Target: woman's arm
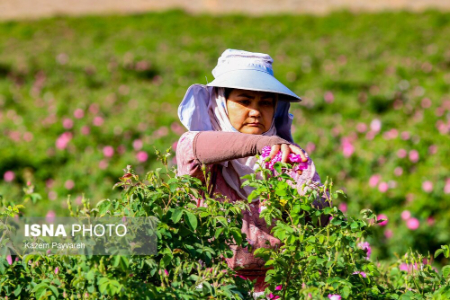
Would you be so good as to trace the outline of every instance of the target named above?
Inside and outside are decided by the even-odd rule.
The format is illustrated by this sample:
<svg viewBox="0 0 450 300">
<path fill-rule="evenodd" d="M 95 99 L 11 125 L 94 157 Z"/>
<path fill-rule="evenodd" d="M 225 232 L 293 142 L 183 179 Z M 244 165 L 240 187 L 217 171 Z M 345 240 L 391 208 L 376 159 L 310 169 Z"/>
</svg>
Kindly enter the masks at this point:
<svg viewBox="0 0 450 300">
<path fill-rule="evenodd" d="M 234 159 L 252 156 L 260 154 L 264 146 L 270 146 L 282 144 L 290 144 L 289 142 L 277 136 L 267 136 L 230 132 L 204 131 L 196 135 L 193 142 L 194 154 L 201 163 L 210 164 L 220 163 L 226 161 Z"/>
<path fill-rule="evenodd" d="M 177 145 L 176 155 L 178 171 L 178 175 L 184 175 L 188 174 L 203 180 L 203 173 L 201 169 L 202 164 L 210 165 L 214 164 L 218 164 L 229 160 L 251 156 L 261 153 L 262 148 L 267 145 L 290 144 L 289 142 L 277 136 L 265 136 L 240 133 L 209 131 L 203 131 L 201 132 L 186 132 L 180 138 Z"/>
</svg>

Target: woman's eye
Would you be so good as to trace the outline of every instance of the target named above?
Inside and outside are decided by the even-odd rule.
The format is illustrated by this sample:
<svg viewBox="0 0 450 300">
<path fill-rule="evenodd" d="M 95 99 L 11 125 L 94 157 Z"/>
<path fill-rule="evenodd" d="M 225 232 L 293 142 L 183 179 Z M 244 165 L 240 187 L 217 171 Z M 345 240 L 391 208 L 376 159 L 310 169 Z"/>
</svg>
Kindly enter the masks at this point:
<svg viewBox="0 0 450 300">
<path fill-rule="evenodd" d="M 241 103 L 239 104 L 246 106 L 250 104 L 250 101 L 248 100 L 242 100 L 238 102 Z"/>
<path fill-rule="evenodd" d="M 273 102 L 271 101 L 262 101 L 259 103 L 263 106 L 273 106 Z"/>
</svg>

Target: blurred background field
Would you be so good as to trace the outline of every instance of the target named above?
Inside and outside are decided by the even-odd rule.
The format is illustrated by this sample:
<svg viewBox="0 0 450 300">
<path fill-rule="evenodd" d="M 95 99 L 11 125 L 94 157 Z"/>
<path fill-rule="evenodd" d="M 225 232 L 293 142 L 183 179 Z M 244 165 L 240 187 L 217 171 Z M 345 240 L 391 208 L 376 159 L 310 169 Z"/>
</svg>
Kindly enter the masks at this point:
<svg viewBox="0 0 450 300">
<path fill-rule="evenodd" d="M 243 15 L 188 15 L 180 10 L 127 16 L 61 17 L 31 21 L 7 21 L 0 24 L 0 190 L 5 204 L 23 199 L 23 190 L 28 181 L 43 198 L 28 204 L 25 210 L 26 215 L 44 216 L 49 213 L 59 216 L 67 215 L 67 196 L 80 205 L 83 194 L 94 202 L 107 198 L 113 198 L 120 192 L 111 188 L 129 163 L 142 175 L 156 166 L 154 148 L 161 150 L 176 146 L 177 139 L 185 130 L 177 119 L 177 107 L 188 87 L 194 83 L 205 83 L 213 79 L 211 72 L 222 52 L 227 48 L 269 53 L 274 59 L 275 75 L 305 101 L 291 106 L 295 118 L 294 140 L 311 155 L 323 180 L 328 176 L 333 179 L 336 188 L 343 188 L 349 196 L 336 204 L 350 215 L 357 215 L 362 208 L 371 208 L 388 222 L 378 226 L 372 244 L 376 246 L 373 257 L 385 259 L 404 253 L 411 247 L 425 253 L 435 251 L 442 244 L 450 244 L 450 160 L 449 156 L 450 110 L 450 14 L 433 11 L 418 13 L 397 12 L 352 14 L 347 12 L 336 12 L 326 16 L 288 15 L 251 17 Z"/>
</svg>

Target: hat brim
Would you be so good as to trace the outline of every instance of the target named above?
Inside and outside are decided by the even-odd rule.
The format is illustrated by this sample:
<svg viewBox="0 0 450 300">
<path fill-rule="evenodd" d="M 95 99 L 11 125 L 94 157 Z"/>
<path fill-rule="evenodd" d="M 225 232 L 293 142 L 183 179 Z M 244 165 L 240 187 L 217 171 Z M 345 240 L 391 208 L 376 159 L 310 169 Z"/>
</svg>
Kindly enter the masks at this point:
<svg viewBox="0 0 450 300">
<path fill-rule="evenodd" d="M 241 89 L 246 90 L 259 91 L 279 94 L 282 96 L 280 100 L 292 102 L 300 102 L 302 99 L 286 87 L 273 76 L 265 72 L 252 69 L 240 69 L 227 72 L 214 79 L 212 82 L 207 84 L 207 86 Z"/>
</svg>

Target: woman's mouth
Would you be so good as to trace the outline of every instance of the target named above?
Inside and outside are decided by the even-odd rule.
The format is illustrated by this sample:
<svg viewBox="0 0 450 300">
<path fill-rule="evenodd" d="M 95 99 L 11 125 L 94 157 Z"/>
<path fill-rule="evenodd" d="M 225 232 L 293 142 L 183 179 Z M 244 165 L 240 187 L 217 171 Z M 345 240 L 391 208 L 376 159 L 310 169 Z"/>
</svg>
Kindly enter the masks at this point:
<svg viewBox="0 0 450 300">
<path fill-rule="evenodd" d="M 258 122 L 253 122 L 255 123 L 247 123 L 247 126 L 256 127 L 260 127 L 262 124 Z"/>
</svg>

